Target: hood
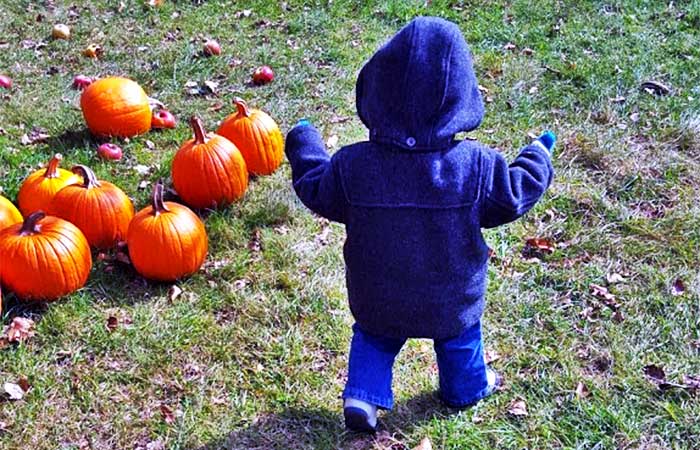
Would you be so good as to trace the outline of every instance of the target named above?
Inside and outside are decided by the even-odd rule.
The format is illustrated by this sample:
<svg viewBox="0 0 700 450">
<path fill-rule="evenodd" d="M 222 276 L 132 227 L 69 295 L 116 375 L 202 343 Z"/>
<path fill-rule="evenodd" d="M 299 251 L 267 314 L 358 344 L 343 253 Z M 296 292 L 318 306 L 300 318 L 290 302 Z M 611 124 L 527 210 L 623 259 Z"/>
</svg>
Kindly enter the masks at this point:
<svg viewBox="0 0 700 450">
<path fill-rule="evenodd" d="M 482 121 L 484 111 L 483 104 L 474 72 L 469 48 L 457 25 L 443 19 L 428 17 L 421 17 L 415 19 L 402 29 L 374 54 L 361 70 L 356 85 L 356 103 L 359 116 L 370 132 L 370 141 L 395 145 L 410 150 L 433 150 L 449 147 L 457 132 L 474 130 Z"/>
</svg>

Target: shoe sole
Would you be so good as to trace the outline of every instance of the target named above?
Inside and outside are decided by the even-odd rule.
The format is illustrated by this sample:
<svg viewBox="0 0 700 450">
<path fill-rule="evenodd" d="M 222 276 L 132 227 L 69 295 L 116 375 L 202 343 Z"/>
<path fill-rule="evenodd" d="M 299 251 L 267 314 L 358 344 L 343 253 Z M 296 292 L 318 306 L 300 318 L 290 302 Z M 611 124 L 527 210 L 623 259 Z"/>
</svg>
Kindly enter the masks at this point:
<svg viewBox="0 0 700 450">
<path fill-rule="evenodd" d="M 362 409 L 353 407 L 346 407 L 344 411 L 345 424 L 348 429 L 355 431 L 374 433 L 376 432 L 376 428 L 371 426 L 368 421 L 367 414 Z"/>
</svg>

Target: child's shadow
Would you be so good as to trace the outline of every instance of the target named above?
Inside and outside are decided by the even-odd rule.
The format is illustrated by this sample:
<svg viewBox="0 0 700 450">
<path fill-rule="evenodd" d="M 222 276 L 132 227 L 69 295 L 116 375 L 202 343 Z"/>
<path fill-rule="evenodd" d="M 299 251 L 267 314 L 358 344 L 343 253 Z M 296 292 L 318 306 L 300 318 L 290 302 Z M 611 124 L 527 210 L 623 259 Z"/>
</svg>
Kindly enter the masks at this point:
<svg viewBox="0 0 700 450">
<path fill-rule="evenodd" d="M 231 433 L 198 449 L 202 450 L 323 449 L 341 449 L 358 450 L 370 448 L 376 443 L 383 448 L 408 448 L 393 437 L 399 430 L 401 434 L 408 433 L 415 427 L 436 417 L 444 417 L 453 411 L 443 406 L 432 392 L 426 392 L 405 402 L 395 405 L 395 409 L 380 417 L 380 425 L 378 433 L 374 435 L 348 432 L 344 427 L 341 410 L 289 408 L 279 413 L 264 416 L 249 426 Z"/>
</svg>

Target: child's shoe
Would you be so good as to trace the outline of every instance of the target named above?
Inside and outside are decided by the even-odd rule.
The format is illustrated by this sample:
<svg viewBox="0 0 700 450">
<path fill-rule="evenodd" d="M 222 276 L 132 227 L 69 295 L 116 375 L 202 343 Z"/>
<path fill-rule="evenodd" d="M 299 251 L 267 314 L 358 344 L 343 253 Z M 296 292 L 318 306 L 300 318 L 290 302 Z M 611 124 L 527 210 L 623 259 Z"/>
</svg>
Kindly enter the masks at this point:
<svg viewBox="0 0 700 450">
<path fill-rule="evenodd" d="M 359 400 L 351 398 L 346 398 L 344 401 L 344 412 L 345 424 L 347 428 L 354 431 L 371 432 L 375 432 L 377 424 L 377 407 L 369 403 Z"/>
</svg>

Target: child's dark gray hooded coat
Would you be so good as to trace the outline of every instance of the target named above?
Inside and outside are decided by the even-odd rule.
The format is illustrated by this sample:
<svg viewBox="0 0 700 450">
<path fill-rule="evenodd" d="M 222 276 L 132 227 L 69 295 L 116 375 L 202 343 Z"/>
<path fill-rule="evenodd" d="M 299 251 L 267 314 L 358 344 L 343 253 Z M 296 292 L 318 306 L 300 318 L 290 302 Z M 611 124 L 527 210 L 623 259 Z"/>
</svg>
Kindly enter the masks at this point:
<svg viewBox="0 0 700 450">
<path fill-rule="evenodd" d="M 548 153 L 539 145 L 530 145 L 509 165 L 499 153 L 473 141 L 454 141 L 454 134 L 478 127 L 484 114 L 468 47 L 457 26 L 439 18 L 418 18 L 405 27 L 377 52 L 361 70 L 356 86 L 358 115 L 369 129 L 369 140 L 348 146 L 329 157 L 319 134 L 312 126 L 296 126 L 287 137 L 286 152 L 292 167 L 294 187 L 302 202 L 317 214 L 346 225 L 347 236 L 344 251 L 350 308 L 359 326 L 368 333 L 392 337 L 426 337 L 438 339 L 456 336 L 479 319 L 484 309 L 488 252 L 480 228 L 493 227 L 515 220 L 531 208 L 548 187 L 554 174 Z"/>
</svg>

